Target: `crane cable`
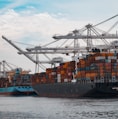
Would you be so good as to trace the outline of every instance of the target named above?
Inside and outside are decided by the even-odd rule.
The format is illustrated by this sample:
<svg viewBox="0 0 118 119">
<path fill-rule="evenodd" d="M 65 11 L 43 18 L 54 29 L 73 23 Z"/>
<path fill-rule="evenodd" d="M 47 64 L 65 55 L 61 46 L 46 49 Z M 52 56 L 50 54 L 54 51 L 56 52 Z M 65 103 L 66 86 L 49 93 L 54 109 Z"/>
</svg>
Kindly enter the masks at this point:
<svg viewBox="0 0 118 119">
<path fill-rule="evenodd" d="M 92 26 L 94 27 L 100 25 L 114 18 L 118 16 L 118 14 L 115 15 L 99 23 L 95 25 Z"/>
<path fill-rule="evenodd" d="M 118 21 L 116 22 L 115 23 L 106 33 L 109 33 L 118 23 Z"/>
</svg>

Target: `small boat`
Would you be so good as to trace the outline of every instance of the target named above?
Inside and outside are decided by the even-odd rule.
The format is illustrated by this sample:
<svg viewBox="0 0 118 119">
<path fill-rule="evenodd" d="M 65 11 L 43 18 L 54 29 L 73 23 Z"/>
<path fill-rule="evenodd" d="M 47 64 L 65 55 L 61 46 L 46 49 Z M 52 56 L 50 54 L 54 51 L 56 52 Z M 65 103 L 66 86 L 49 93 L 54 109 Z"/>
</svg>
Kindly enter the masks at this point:
<svg viewBox="0 0 118 119">
<path fill-rule="evenodd" d="M 0 77 L 0 95 L 7 95 L 22 96 L 35 95 L 36 93 L 35 94 L 33 87 L 32 89 L 31 82 L 32 74 L 30 74 L 26 72 L 24 73 L 21 68 L 18 68 L 12 71 L 6 72 L 6 76 Z"/>
<path fill-rule="evenodd" d="M 29 85 L 25 86 L 12 86 L 0 88 L 0 95 L 13 95 L 20 96 L 23 95 L 21 96 L 30 95 L 34 95 L 35 94 L 33 89 L 32 86 L 27 86 Z"/>
</svg>

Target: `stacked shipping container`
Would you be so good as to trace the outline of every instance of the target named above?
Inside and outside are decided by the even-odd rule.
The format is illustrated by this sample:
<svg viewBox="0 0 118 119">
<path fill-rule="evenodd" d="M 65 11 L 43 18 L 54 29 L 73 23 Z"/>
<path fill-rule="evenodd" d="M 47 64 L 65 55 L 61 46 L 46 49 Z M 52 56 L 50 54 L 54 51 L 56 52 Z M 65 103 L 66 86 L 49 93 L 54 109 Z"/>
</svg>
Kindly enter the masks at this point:
<svg viewBox="0 0 118 119">
<path fill-rule="evenodd" d="M 36 74 L 33 76 L 33 83 L 36 83 L 34 82 L 39 83 L 54 83 L 59 82 L 57 83 L 67 82 L 71 82 L 71 81 L 73 78 L 73 74 L 75 71 L 75 61 L 71 61 L 71 62 L 62 63 L 57 67 L 51 68 L 47 68 L 45 74 L 44 72 L 42 76 L 42 73 Z"/>
<path fill-rule="evenodd" d="M 85 80 L 90 79 L 88 80 L 93 80 L 99 78 L 110 78 L 110 79 L 118 77 L 118 72 L 117 74 L 118 68 L 118 57 L 115 53 L 101 52 L 103 53 L 97 52 L 99 53 L 93 53 L 89 55 L 86 56 L 86 58 L 80 59 L 79 62 L 75 63 L 75 61 L 73 61 L 62 63 L 57 67 L 53 68 L 48 68 L 45 73 L 43 73 L 35 74 L 39 77 L 37 78 L 33 78 L 35 83 L 54 83 L 59 82 L 57 83 L 67 82 L 71 82 L 72 79 L 75 78 L 79 80 L 81 79 Z M 77 63 L 77 74 L 75 74 L 75 69 Z"/>
<path fill-rule="evenodd" d="M 76 78 L 83 79 L 89 79 L 94 80 L 96 77 L 107 78 L 109 77 L 114 78 L 118 76 L 117 72 L 118 68 L 118 62 L 117 57 L 115 53 L 98 53 L 91 55 L 86 57 L 86 58 L 79 61 L 78 66 L 78 72 Z"/>
</svg>

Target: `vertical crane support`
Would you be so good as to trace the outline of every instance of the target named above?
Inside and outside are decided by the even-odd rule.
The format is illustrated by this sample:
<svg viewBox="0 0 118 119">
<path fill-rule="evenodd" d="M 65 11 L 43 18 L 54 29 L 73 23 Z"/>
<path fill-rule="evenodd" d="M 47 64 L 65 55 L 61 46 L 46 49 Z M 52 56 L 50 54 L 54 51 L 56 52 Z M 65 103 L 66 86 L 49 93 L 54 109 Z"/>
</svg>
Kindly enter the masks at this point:
<svg viewBox="0 0 118 119">
<path fill-rule="evenodd" d="M 2 62 L 0 62 L 0 73 L 2 69 L 1 65 L 2 67 Z"/>
<path fill-rule="evenodd" d="M 92 44 L 91 31 L 92 25 L 89 24 L 85 26 L 87 29 L 87 46 L 88 50 L 87 48 L 88 52 L 91 48 L 92 46 Z"/>
<path fill-rule="evenodd" d="M 73 32 L 75 36 L 74 41 L 74 48 L 78 48 L 79 47 L 78 40 L 76 37 L 78 34 L 78 30 L 74 30 Z M 75 54 L 76 54 L 74 51 L 74 56 L 75 58 Z"/>
<path fill-rule="evenodd" d="M 5 61 L 3 61 L 3 77 L 6 78 L 6 74 L 5 67 Z"/>
</svg>

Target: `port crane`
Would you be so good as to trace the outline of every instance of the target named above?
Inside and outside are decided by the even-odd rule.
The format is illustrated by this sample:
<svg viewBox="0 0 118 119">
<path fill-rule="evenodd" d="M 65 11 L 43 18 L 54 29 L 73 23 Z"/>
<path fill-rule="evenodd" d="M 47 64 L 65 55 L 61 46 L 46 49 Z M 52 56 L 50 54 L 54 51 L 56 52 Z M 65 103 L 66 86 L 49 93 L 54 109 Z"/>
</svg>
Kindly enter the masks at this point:
<svg viewBox="0 0 118 119">
<path fill-rule="evenodd" d="M 118 15 L 116 15 L 114 16 L 109 18 L 95 25 L 89 24 L 88 24 L 84 27 L 81 29 L 77 30 L 73 30 L 72 32 L 65 35 L 55 35 L 52 37 L 56 40 L 52 42 L 53 43 L 60 41 L 62 39 L 74 39 L 74 46 L 70 47 L 71 46 L 66 47 L 68 46 L 62 47 L 45 47 L 37 46 L 33 48 L 27 48 L 27 52 L 24 53 L 29 54 L 37 54 L 35 53 L 42 54 L 44 53 L 49 54 L 68 54 L 73 53 L 75 54 L 79 52 L 77 51 L 84 52 L 91 51 L 93 47 L 101 49 L 110 49 L 112 47 L 110 43 L 106 40 L 104 39 L 118 39 L 118 34 L 112 34 L 108 33 L 118 24 L 118 21 L 116 22 L 115 23 L 107 32 L 100 30 L 103 32 L 99 32 L 96 27 L 97 26 L 102 24 L 118 16 Z M 97 39 L 101 39 L 104 43 L 106 45 L 93 45 L 92 40 L 93 38 L 93 40 Z M 78 42 L 78 39 L 81 39 L 88 45 L 83 47 L 81 45 L 81 48 Z M 47 44 L 50 45 L 51 43 Z"/>
<path fill-rule="evenodd" d="M 84 28 L 77 30 L 72 31 L 72 32 L 65 35 L 55 35 L 52 37 L 56 40 L 65 39 L 74 39 L 74 48 L 78 46 L 78 39 L 83 39 L 85 43 L 86 42 L 87 43 L 87 47 L 85 48 L 91 49 L 92 45 L 93 47 L 92 40 L 93 39 L 102 39 L 106 45 L 110 45 L 109 44 L 105 39 L 118 39 L 118 34 L 109 34 L 109 33 L 118 23 L 118 21 L 116 22 L 115 23 L 108 31 L 103 33 L 99 33 L 96 29 L 96 26 L 100 25 L 108 21 L 109 21 L 118 16 L 118 14 L 114 15 L 114 16 L 107 19 L 95 25 L 89 24 L 87 24 Z M 86 32 L 87 35 L 84 34 L 85 30 Z"/>
<path fill-rule="evenodd" d="M 46 47 L 52 43 L 50 43 L 46 46 L 45 44 L 42 48 L 42 46 L 36 46 L 33 48 L 27 48 L 26 51 L 24 51 L 17 46 L 11 41 L 6 38 L 7 37 L 2 36 L 3 40 L 4 39 L 19 51 L 18 53 L 21 54 L 25 55 L 26 57 L 36 64 L 36 68 L 40 65 L 38 64 L 46 63 L 50 64 L 59 63 L 63 62 L 63 59 L 59 57 L 60 58 L 55 58 L 51 60 L 52 59 L 48 58 L 49 61 L 39 61 L 38 56 L 38 54 L 45 54 L 43 55 L 50 54 L 68 54 L 72 53 L 76 58 L 76 54 L 81 52 L 86 52 L 90 51 L 91 52 L 93 48 L 105 49 L 109 49 L 114 47 L 106 40 L 104 39 L 118 39 L 118 35 L 116 34 L 110 34 L 109 31 L 114 28 L 117 24 L 118 22 L 117 22 L 106 32 L 98 32 L 96 26 L 100 25 L 118 16 L 118 15 L 116 15 L 112 17 L 95 25 L 89 24 L 87 24 L 84 28 L 77 30 L 73 30 L 72 32 L 65 35 L 54 35 L 53 37 L 55 41 L 51 42 L 54 43 L 60 41 L 62 39 L 74 39 L 74 46 L 70 47 L 71 46 L 59 47 Z M 106 45 L 101 45 L 97 46 L 93 45 L 92 40 L 95 39 L 102 39 L 102 40 L 105 44 Z M 82 39 L 87 45 L 88 46 L 80 46 L 79 42 L 78 44 L 78 39 Z M 33 59 L 30 55 L 32 54 L 36 54 L 36 59 Z M 35 73 L 36 71 L 35 69 Z"/>
<path fill-rule="evenodd" d="M 38 55 L 37 48 L 34 48 L 36 56 L 36 59 L 35 59 L 29 55 L 31 53 L 27 54 L 29 53 L 26 53 L 26 51 L 24 51 L 16 45 L 10 40 L 9 40 L 4 36 L 1 37 L 10 44 L 19 51 L 18 54 L 23 54 L 25 56 L 34 63 L 36 64 L 35 68 L 35 72 L 39 73 L 37 72 L 39 72 L 39 64 L 46 63 L 50 64 L 61 63 L 63 62 L 63 59 L 60 57 L 58 57 L 51 59 L 48 57 L 47 56 L 43 51 L 43 53 L 48 59 L 50 61 L 39 61 Z M 33 49 L 28 50 L 30 49 L 25 49 L 28 51 L 31 51 Z M 40 68 L 41 67 L 43 68 L 45 67 L 42 67 L 40 64 Z M 31 54 L 33 54 L 32 52 Z"/>
<path fill-rule="evenodd" d="M 27 74 L 31 71 L 29 70 L 21 70 L 23 69 L 19 67 L 4 60 L 0 62 L 0 78 L 7 78 L 9 75 L 10 77 L 13 76 L 16 72 L 18 70 L 21 72 L 19 73 L 26 74 Z"/>
<path fill-rule="evenodd" d="M 91 52 L 93 48 L 98 48 L 102 50 L 103 49 L 111 49 L 111 47 L 113 48 L 110 43 L 106 40 L 104 39 L 118 39 L 118 35 L 116 34 L 109 34 L 107 31 L 107 34 L 103 33 L 100 34 L 92 25 L 89 24 L 85 26 L 87 28 L 85 29 L 84 27 L 84 31 L 87 31 L 87 35 L 81 33 L 80 35 L 80 33 L 81 29 L 80 31 L 74 30 L 70 35 L 70 33 L 66 35 L 63 35 L 59 36 L 61 35 L 56 36 L 58 35 L 53 36 L 54 39 L 58 41 L 58 40 L 63 39 L 74 39 L 74 46 L 70 47 L 71 46 L 66 47 L 68 46 L 62 47 L 45 47 L 37 46 L 33 48 L 29 48 L 25 49 L 28 50 L 23 53 L 28 54 L 46 54 L 44 53 L 49 54 L 70 54 L 85 53 L 89 51 Z M 93 39 L 102 39 L 102 41 L 103 41 L 105 45 L 93 45 L 92 40 Z M 87 46 L 82 46 L 78 45 L 78 39 L 80 39 L 84 40 L 85 43 L 86 41 Z M 93 35 L 92 33 L 93 31 Z"/>
<path fill-rule="evenodd" d="M 0 61 L 0 77 L 2 77 L 6 78 L 7 76 L 7 72 L 11 70 L 13 70 L 13 69 L 4 59 L 1 63 Z"/>
</svg>

